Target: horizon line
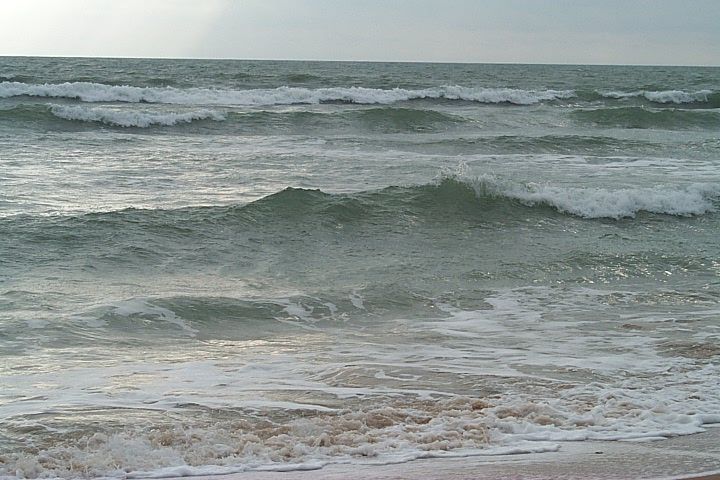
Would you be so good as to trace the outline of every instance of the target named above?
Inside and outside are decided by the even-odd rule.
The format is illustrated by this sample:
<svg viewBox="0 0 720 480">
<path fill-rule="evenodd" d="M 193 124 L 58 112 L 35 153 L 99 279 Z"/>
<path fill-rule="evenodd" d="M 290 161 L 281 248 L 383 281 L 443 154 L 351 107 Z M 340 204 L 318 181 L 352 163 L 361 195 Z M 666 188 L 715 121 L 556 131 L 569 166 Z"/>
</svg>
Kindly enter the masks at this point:
<svg viewBox="0 0 720 480">
<path fill-rule="evenodd" d="M 508 62 L 468 61 L 409 60 L 372 60 L 312 59 L 270 58 L 207 57 L 157 56 L 134 56 L 114 55 L 104 56 L 74 55 L 39 55 L 17 54 L 0 54 L 0 58 L 49 58 L 68 59 L 72 58 L 95 59 L 156 60 L 192 60 L 215 61 L 255 61 L 298 62 L 353 63 L 422 64 L 473 65 L 535 65 L 558 66 L 617 66 L 640 67 L 686 67 L 709 68 L 719 68 L 720 64 L 716 65 L 702 64 L 661 64 L 649 63 L 645 64 L 635 63 L 580 63 L 570 62 L 564 63 L 507 61 Z"/>
</svg>

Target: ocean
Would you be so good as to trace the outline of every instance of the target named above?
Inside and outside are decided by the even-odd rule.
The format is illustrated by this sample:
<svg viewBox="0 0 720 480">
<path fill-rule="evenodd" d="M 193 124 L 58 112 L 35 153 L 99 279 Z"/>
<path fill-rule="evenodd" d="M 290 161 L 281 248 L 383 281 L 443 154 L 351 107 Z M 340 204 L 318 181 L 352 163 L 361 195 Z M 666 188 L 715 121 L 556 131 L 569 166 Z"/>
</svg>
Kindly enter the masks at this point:
<svg viewBox="0 0 720 480">
<path fill-rule="evenodd" d="M 439 457 L 494 456 L 561 451 L 570 441 L 648 441 L 700 432 L 720 419 L 720 68 L 461 64 L 435 64 L 0 57 L 0 477 L 136 477 L 320 469 L 328 464 L 379 465 Z"/>
</svg>

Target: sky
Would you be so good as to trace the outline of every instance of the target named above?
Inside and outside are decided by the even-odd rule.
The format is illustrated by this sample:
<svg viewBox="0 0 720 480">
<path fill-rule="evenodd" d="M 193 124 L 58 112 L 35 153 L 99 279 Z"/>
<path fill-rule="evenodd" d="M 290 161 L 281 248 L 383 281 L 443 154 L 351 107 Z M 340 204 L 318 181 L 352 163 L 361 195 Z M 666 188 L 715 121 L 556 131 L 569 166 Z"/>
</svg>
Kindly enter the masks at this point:
<svg viewBox="0 0 720 480">
<path fill-rule="evenodd" d="M 720 0 L 0 0 L 0 55 L 208 58 L 447 62 L 696 65 L 720 65 Z"/>
</svg>

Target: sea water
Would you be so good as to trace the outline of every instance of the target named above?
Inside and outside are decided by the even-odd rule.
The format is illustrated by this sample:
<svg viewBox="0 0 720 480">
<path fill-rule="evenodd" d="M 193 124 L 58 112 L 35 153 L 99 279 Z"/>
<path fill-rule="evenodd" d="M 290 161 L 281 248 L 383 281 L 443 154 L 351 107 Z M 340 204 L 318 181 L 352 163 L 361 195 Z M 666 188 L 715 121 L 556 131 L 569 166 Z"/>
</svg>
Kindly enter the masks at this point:
<svg viewBox="0 0 720 480">
<path fill-rule="evenodd" d="M 556 451 L 572 440 L 650 440 L 699 432 L 720 417 L 720 68 L 26 58 L 0 58 L 0 477 L 128 477 L 321 468 L 328 464 L 407 462 L 417 458 Z"/>
</svg>

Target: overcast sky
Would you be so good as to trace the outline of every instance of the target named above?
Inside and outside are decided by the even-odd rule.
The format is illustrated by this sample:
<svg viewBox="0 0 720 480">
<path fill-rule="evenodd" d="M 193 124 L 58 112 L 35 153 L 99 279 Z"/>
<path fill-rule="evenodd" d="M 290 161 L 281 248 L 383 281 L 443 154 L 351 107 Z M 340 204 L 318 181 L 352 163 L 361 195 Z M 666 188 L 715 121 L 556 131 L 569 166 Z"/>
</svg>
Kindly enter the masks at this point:
<svg viewBox="0 0 720 480">
<path fill-rule="evenodd" d="M 0 55 L 37 55 L 294 59 L 400 61 L 653 64 L 720 65 L 720 0 L 290 0 L 0 0 Z"/>
</svg>

